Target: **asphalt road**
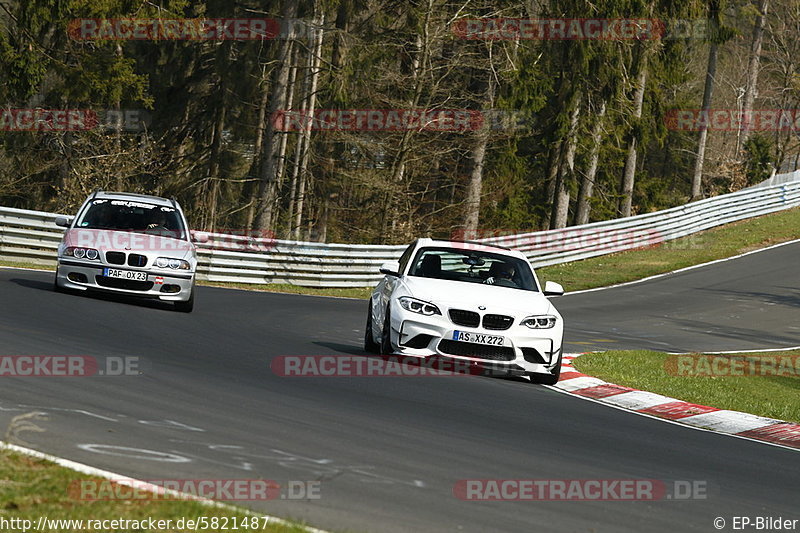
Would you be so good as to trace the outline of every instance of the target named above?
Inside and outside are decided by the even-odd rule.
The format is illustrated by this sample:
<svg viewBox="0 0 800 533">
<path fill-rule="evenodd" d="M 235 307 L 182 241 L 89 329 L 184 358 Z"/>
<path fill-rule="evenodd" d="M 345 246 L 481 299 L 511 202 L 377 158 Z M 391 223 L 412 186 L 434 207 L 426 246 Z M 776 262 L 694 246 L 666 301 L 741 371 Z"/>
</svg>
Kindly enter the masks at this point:
<svg viewBox="0 0 800 533">
<path fill-rule="evenodd" d="M 125 377 L 0 378 L 0 433 L 11 432 L 36 449 L 145 480 L 270 478 L 284 485 L 291 481 L 320 480 L 320 499 L 247 503 L 259 511 L 303 519 L 326 530 L 373 531 L 486 531 L 635 532 L 714 531 L 713 518 L 737 516 L 799 518 L 800 464 L 798 452 L 645 418 L 517 380 L 475 377 L 377 378 L 283 378 L 270 371 L 270 362 L 280 355 L 365 355 L 360 349 L 366 306 L 362 301 L 200 288 L 195 313 L 186 316 L 154 303 L 122 302 L 107 298 L 52 293 L 51 273 L 0 269 L 0 355 L 79 355 L 141 358 L 142 375 Z M 650 348 L 679 351 L 764 348 L 800 345 L 800 285 L 797 281 L 798 245 L 793 245 L 631 286 L 562 297 L 556 303 L 567 321 L 568 351 L 615 348 Z M 648 479 L 702 482 L 709 488 L 706 500 L 639 502 L 467 502 L 452 495 L 458 479 Z M 14 416 L 31 412 L 42 413 L 35 422 L 44 432 L 20 431 L 9 425 Z"/>
</svg>

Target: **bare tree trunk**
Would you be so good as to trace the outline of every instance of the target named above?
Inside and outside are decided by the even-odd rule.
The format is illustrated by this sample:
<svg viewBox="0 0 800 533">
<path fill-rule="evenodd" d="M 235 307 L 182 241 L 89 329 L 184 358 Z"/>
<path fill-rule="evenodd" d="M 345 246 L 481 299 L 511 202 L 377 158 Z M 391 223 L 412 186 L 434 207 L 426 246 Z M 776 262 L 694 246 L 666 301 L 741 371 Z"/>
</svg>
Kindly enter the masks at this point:
<svg viewBox="0 0 800 533">
<path fill-rule="evenodd" d="M 547 194 L 546 204 L 548 208 L 545 213 L 542 226 L 545 230 L 550 228 L 552 213 L 552 207 L 555 201 L 557 176 L 558 172 L 559 162 L 561 158 L 561 153 L 562 143 L 558 142 L 555 146 L 551 147 L 548 153 L 547 174 L 547 185 L 546 196 Z"/>
<path fill-rule="evenodd" d="M 122 150 L 122 132 L 123 124 L 116 124 L 115 139 L 114 137 L 115 153 L 116 157 L 120 157 Z M 118 191 L 122 191 L 126 189 L 125 185 L 122 178 L 121 173 L 115 173 L 115 186 Z M 118 120 L 122 121 L 120 114 L 121 106 L 119 98 L 117 98 L 114 103 L 114 108 L 117 113 Z M 123 48 L 118 40 L 115 46 L 115 52 L 116 56 L 121 58 L 123 55 Z"/>
<path fill-rule="evenodd" d="M 595 119 L 595 123 L 592 131 L 591 140 L 592 144 L 589 156 L 589 165 L 586 172 L 582 177 L 578 194 L 575 218 L 575 224 L 580 225 L 588 223 L 591 209 L 590 199 L 592 198 L 599 158 L 600 146 L 607 104 L 605 98 L 601 103 Z"/>
<path fill-rule="evenodd" d="M 289 78 L 287 88 L 287 101 L 286 106 L 287 110 L 291 110 L 294 102 L 294 93 L 297 68 L 296 61 L 297 51 L 294 47 L 291 54 L 291 62 Z M 277 180 L 278 189 L 282 186 L 285 175 L 286 165 L 286 154 L 288 138 L 288 134 L 281 135 L 281 143 L 279 152 L 281 155 L 281 163 Z"/>
<path fill-rule="evenodd" d="M 313 50 L 310 58 L 311 70 L 310 74 L 311 78 L 307 110 L 308 116 L 313 120 L 316 102 L 316 95 L 319 77 L 324 32 L 325 14 L 321 2 L 317 1 L 315 5 L 315 14 L 314 23 L 316 30 Z M 302 135 L 305 139 L 301 153 L 301 159 L 299 173 L 299 179 L 296 202 L 295 223 L 295 239 L 299 239 L 300 226 L 302 219 L 305 197 L 305 191 L 309 175 L 308 165 L 310 150 L 311 127 L 303 130 Z"/>
<path fill-rule="evenodd" d="M 289 187 L 289 197 L 287 213 L 287 221 L 285 233 L 285 238 L 290 240 L 293 236 L 296 228 L 299 228 L 299 222 L 296 226 L 294 215 L 296 209 L 297 197 L 297 186 L 302 156 L 305 146 L 306 136 L 301 132 L 296 141 L 294 155 L 294 159 Z M 304 69 L 303 81 L 301 89 L 300 116 L 307 117 L 308 96 L 310 92 L 310 71 L 313 59 L 309 53 L 306 59 L 306 65 Z M 297 56 L 299 60 L 300 55 L 298 52 Z"/>
<path fill-rule="evenodd" d="M 288 35 L 281 43 L 278 56 L 278 65 L 272 92 L 272 97 L 270 103 L 270 115 L 267 119 L 259 191 L 259 204 L 257 209 L 256 224 L 257 229 L 264 230 L 269 230 L 272 223 L 272 216 L 276 195 L 277 178 L 279 174 L 279 167 L 283 160 L 283 156 L 279 153 L 281 144 L 280 137 L 286 134 L 276 130 L 275 119 L 277 112 L 285 109 L 286 105 L 289 73 L 291 65 L 291 52 L 293 41 Z M 282 16 L 285 20 L 295 18 L 297 10 L 297 3 L 292 0 L 284 0 Z"/>
<path fill-rule="evenodd" d="M 632 199 L 635 180 L 635 174 L 637 163 L 637 139 L 633 131 L 628 144 L 628 151 L 621 182 L 619 210 L 622 217 L 627 217 L 631 215 L 632 205 Z M 638 121 L 641 117 L 642 113 L 644 96 L 648 67 L 647 63 L 646 50 L 642 50 L 634 97 L 634 106 L 635 106 L 633 118 Z"/>
<path fill-rule="evenodd" d="M 703 120 L 698 140 L 697 152 L 692 181 L 691 202 L 702 198 L 702 177 L 707 139 L 708 132 L 707 127 L 708 114 L 711 106 L 718 55 L 718 44 L 712 40 L 710 45 L 707 69 L 702 106 Z"/>
<path fill-rule="evenodd" d="M 330 199 L 327 195 L 323 201 L 322 213 L 318 225 L 318 231 L 317 240 L 320 242 L 327 242 L 327 236 L 329 213 L 329 209 Z"/>
<path fill-rule="evenodd" d="M 558 167 L 554 198 L 552 209 L 550 230 L 567 227 L 570 197 L 569 184 L 574 180 L 574 161 L 577 144 L 577 129 L 580 112 L 580 97 L 577 95 L 570 119 L 570 127 L 566 137 L 561 143 L 567 147 L 560 152 L 562 152 Z"/>
<path fill-rule="evenodd" d="M 489 139 L 489 131 L 487 125 L 484 125 L 478 133 L 477 140 L 472 152 L 472 167 L 468 185 L 466 199 L 464 228 L 465 232 L 473 233 L 478 229 L 481 199 L 482 183 L 485 155 Z M 491 108 L 494 100 L 494 86 L 493 73 L 489 72 L 489 77 L 486 98 L 487 108 Z"/>
<path fill-rule="evenodd" d="M 257 127 L 253 153 L 253 160 L 248 175 L 248 179 L 243 188 L 242 194 L 243 198 L 249 205 L 246 211 L 245 222 L 244 228 L 252 228 L 256 209 L 258 188 L 255 181 L 260 166 L 263 143 L 267 105 L 269 98 L 269 87 L 267 76 L 262 76 L 262 89 L 261 98 L 259 106 Z"/>
<path fill-rule="evenodd" d="M 219 174 L 222 140 L 222 133 L 224 129 L 226 110 L 224 99 L 220 96 L 219 108 L 217 114 L 217 120 L 214 127 L 210 154 L 209 159 L 209 171 L 208 175 L 209 185 L 209 195 L 208 222 L 206 226 L 209 231 L 214 231 L 216 224 L 217 210 L 219 190 Z"/>
<path fill-rule="evenodd" d="M 757 94 L 757 84 L 758 80 L 760 59 L 766 18 L 769 4 L 769 0 L 760 0 L 759 5 L 759 14 L 757 15 L 752 34 L 752 41 L 747 72 L 747 79 L 743 101 L 743 116 L 745 117 L 741 140 L 741 147 L 751 134 L 750 128 L 749 118 L 752 111 L 755 98 Z"/>
<path fill-rule="evenodd" d="M 381 242 L 386 242 L 388 234 L 394 232 L 398 216 L 397 207 L 396 190 L 400 188 L 405 176 L 406 162 L 413 133 L 407 129 L 403 132 L 393 164 L 391 181 L 392 187 L 387 191 L 382 223 Z M 422 34 L 417 33 L 416 42 L 418 53 L 414 55 L 411 69 L 414 80 L 414 93 L 409 103 L 409 108 L 418 108 L 423 89 L 422 72 L 428 61 L 431 45 L 430 38 L 431 14 L 433 10 L 433 0 L 428 0 L 424 20 L 422 26 Z"/>
</svg>

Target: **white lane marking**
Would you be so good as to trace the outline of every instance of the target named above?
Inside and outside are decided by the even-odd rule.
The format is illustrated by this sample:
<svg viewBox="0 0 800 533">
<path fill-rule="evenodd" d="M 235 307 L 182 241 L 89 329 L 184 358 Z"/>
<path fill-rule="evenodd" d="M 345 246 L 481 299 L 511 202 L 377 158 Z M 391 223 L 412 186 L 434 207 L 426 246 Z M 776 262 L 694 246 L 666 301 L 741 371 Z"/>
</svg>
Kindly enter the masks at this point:
<svg viewBox="0 0 800 533">
<path fill-rule="evenodd" d="M 680 352 L 666 352 L 672 355 L 678 355 L 701 354 L 718 355 L 730 354 L 751 353 L 774 352 L 785 351 L 800 350 L 800 346 L 791 346 L 793 347 L 761 349 L 741 350 L 719 351 Z"/>
<path fill-rule="evenodd" d="M 659 422 L 672 424 L 683 428 L 711 433 L 722 436 L 733 437 L 754 442 L 761 444 L 773 446 L 796 452 L 798 452 L 797 448 L 791 447 L 773 442 L 731 433 L 724 433 L 697 426 L 683 424 L 678 420 L 672 420 L 659 417 L 640 411 L 632 410 L 626 407 L 619 406 L 609 403 L 603 399 L 599 399 L 573 394 L 572 392 L 560 389 L 555 386 L 545 385 L 541 385 L 558 393 L 582 400 L 591 402 L 639 416 L 645 417 Z"/>
<path fill-rule="evenodd" d="M 585 378 L 574 378 L 552 385 L 543 386 L 560 393 L 596 403 L 637 415 L 695 430 L 704 431 L 773 446 L 796 452 L 800 451 L 797 447 L 792 447 L 775 442 L 742 435 L 737 433 L 747 430 L 770 426 L 784 421 L 777 420 L 741 412 L 724 410 L 673 420 L 660 417 L 639 410 L 647 407 L 629 407 L 625 405 L 625 401 L 619 402 L 619 398 L 636 393 L 640 393 L 644 395 L 652 395 L 654 399 L 659 398 L 665 400 L 648 406 L 652 407 L 660 404 L 682 401 L 644 391 L 633 391 L 604 398 L 596 398 L 575 394 L 574 391 L 584 387 L 573 389 L 562 387 L 562 383 L 567 383 Z M 569 357 L 571 361 L 586 353 L 564 354 L 564 358 Z M 683 421 L 695 418 L 694 424 L 688 424 Z M 720 413 L 726 413 L 717 417 L 705 415 L 714 415 Z M 761 351 L 774 351 L 773 348 Z M 755 353 L 759 350 L 749 350 Z M 603 353 L 601 352 L 587 352 L 591 353 Z"/>
<path fill-rule="evenodd" d="M 171 420 L 165 419 L 163 420 L 139 420 L 139 423 L 145 425 L 175 429 L 198 432 L 205 432 L 206 430 L 186 424 L 179 422 Z"/>
<path fill-rule="evenodd" d="M 580 294 L 627 286 L 657 279 L 679 273 L 737 259 L 754 254 L 793 244 L 800 243 L 800 239 L 793 240 L 747 252 L 733 256 L 686 267 L 668 272 L 655 275 L 640 279 L 607 286 L 568 292 L 561 297 L 577 294 Z"/>
<path fill-rule="evenodd" d="M 230 460 L 239 461 L 238 465 L 180 451 L 180 452 L 199 461 L 205 461 L 226 466 L 248 470 L 252 468 L 252 464 L 247 459 L 266 461 L 276 464 L 284 468 L 302 471 L 321 478 L 331 479 L 348 474 L 356 475 L 360 482 L 367 483 L 399 484 L 420 488 L 428 487 L 425 481 L 416 479 L 409 480 L 397 478 L 375 472 L 376 466 L 360 464 L 336 464 L 334 460 L 326 458 L 317 459 L 277 449 L 269 449 L 270 454 L 251 453 L 241 446 L 171 439 L 172 443 L 202 445 L 213 451 L 231 454 Z"/>
<path fill-rule="evenodd" d="M 191 459 L 180 455 L 139 448 L 97 444 L 78 444 L 77 448 L 94 453 L 134 459 L 140 459 L 160 462 L 179 463 L 184 463 L 191 462 Z"/>
<path fill-rule="evenodd" d="M 673 399 L 665 396 L 649 392 L 636 390 L 629 392 L 611 396 L 603 399 L 608 403 L 634 410 L 646 409 L 654 406 L 672 402 Z"/>
<path fill-rule="evenodd" d="M 55 267 L 51 269 L 39 268 L 16 267 L 14 266 L 0 266 L 0 269 L 5 270 L 21 270 L 25 271 L 46 272 L 51 272 L 55 273 Z"/>
<path fill-rule="evenodd" d="M 213 507 L 251 516 L 265 517 L 268 523 L 273 523 L 296 528 L 312 533 L 326 533 L 324 530 L 292 523 L 279 517 L 254 512 L 248 509 L 199 497 L 193 494 L 179 492 L 112 472 L 73 461 L 20 446 L 0 441 L 0 450 L 5 450 L 49 461 L 62 467 L 90 476 L 111 480 L 121 485 L 142 489 L 157 494 L 166 494 L 177 497 L 182 500 L 193 500 L 204 506 Z"/>
<path fill-rule="evenodd" d="M 568 392 L 600 385 L 606 384 L 606 382 L 597 378 L 586 376 L 569 379 L 559 382 L 554 386 Z"/>
<path fill-rule="evenodd" d="M 726 410 L 722 410 L 681 418 L 680 421 L 685 424 L 692 426 L 705 428 L 711 430 L 724 433 L 738 433 L 778 423 L 782 421 L 741 412 Z"/>
<path fill-rule="evenodd" d="M 240 463 L 236 464 L 212 459 L 182 451 L 181 452 L 182 454 L 200 461 L 208 462 L 214 464 L 246 471 L 253 471 L 253 463 L 248 462 L 241 459 L 243 458 L 233 457 L 234 460 L 242 461 Z M 175 450 L 171 450 L 175 455 L 179 453 Z"/>
<path fill-rule="evenodd" d="M 88 411 L 80 409 L 76 409 L 44 406 L 39 406 L 24 404 L 16 404 L 17 406 L 26 410 L 29 409 L 40 409 L 44 411 L 50 411 L 69 412 L 81 414 L 107 421 L 114 422 L 118 422 L 117 419 L 112 418 Z M 0 407 L 0 410 L 7 411 L 13 410 Z"/>
</svg>

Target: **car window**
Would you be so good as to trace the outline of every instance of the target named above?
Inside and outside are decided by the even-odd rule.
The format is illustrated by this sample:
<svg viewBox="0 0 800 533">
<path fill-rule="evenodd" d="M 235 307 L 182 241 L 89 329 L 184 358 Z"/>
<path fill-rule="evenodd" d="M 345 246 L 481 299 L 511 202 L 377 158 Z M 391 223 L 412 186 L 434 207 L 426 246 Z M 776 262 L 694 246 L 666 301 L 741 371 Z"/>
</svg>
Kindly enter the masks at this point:
<svg viewBox="0 0 800 533">
<path fill-rule="evenodd" d="M 534 276 L 528 263 L 520 258 L 492 252 L 454 248 L 431 247 L 419 249 L 408 275 L 469 283 L 478 283 L 532 291 L 538 291 Z"/>
<path fill-rule="evenodd" d="M 416 245 L 416 243 L 409 245 L 399 259 L 399 271 L 401 274 L 406 271 L 406 267 L 412 255 L 414 249 Z"/>
<path fill-rule="evenodd" d="M 153 234 L 182 239 L 186 238 L 185 228 L 179 213 L 174 207 L 162 206 L 138 201 L 106 199 L 94 199 L 90 204 L 76 224 L 76 228 L 113 230 L 140 233 Z"/>
</svg>

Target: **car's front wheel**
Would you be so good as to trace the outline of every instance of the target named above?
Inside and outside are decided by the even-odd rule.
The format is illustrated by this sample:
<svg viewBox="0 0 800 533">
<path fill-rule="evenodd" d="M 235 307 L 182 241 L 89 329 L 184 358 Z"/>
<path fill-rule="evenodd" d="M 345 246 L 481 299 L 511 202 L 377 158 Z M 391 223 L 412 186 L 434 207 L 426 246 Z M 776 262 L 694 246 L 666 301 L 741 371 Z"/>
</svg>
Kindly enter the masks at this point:
<svg viewBox="0 0 800 533">
<path fill-rule="evenodd" d="M 192 287 L 189 299 L 185 301 L 178 301 L 174 303 L 175 310 L 179 312 L 190 313 L 193 311 L 194 306 L 195 292 L 196 292 L 194 286 Z"/>
<path fill-rule="evenodd" d="M 547 385 L 555 385 L 559 381 L 561 369 L 562 357 L 562 353 L 560 352 L 557 362 L 553 369 L 552 373 L 548 374 L 532 374 L 530 377 L 532 383 Z"/>
<path fill-rule="evenodd" d="M 391 334 L 391 321 L 388 307 L 385 316 L 384 324 L 381 337 L 380 350 L 381 354 L 386 355 L 391 355 L 393 352 L 390 336 Z"/>
<path fill-rule="evenodd" d="M 67 293 L 67 289 L 63 287 L 60 286 L 58 280 L 58 269 L 57 269 L 55 274 L 53 286 L 53 290 L 58 293 Z"/>
<path fill-rule="evenodd" d="M 371 301 L 368 305 L 368 312 L 366 322 L 366 328 L 364 338 L 364 350 L 370 353 L 376 353 L 376 354 L 381 352 L 381 345 L 375 342 L 373 337 L 372 316 L 372 306 Z"/>
</svg>

